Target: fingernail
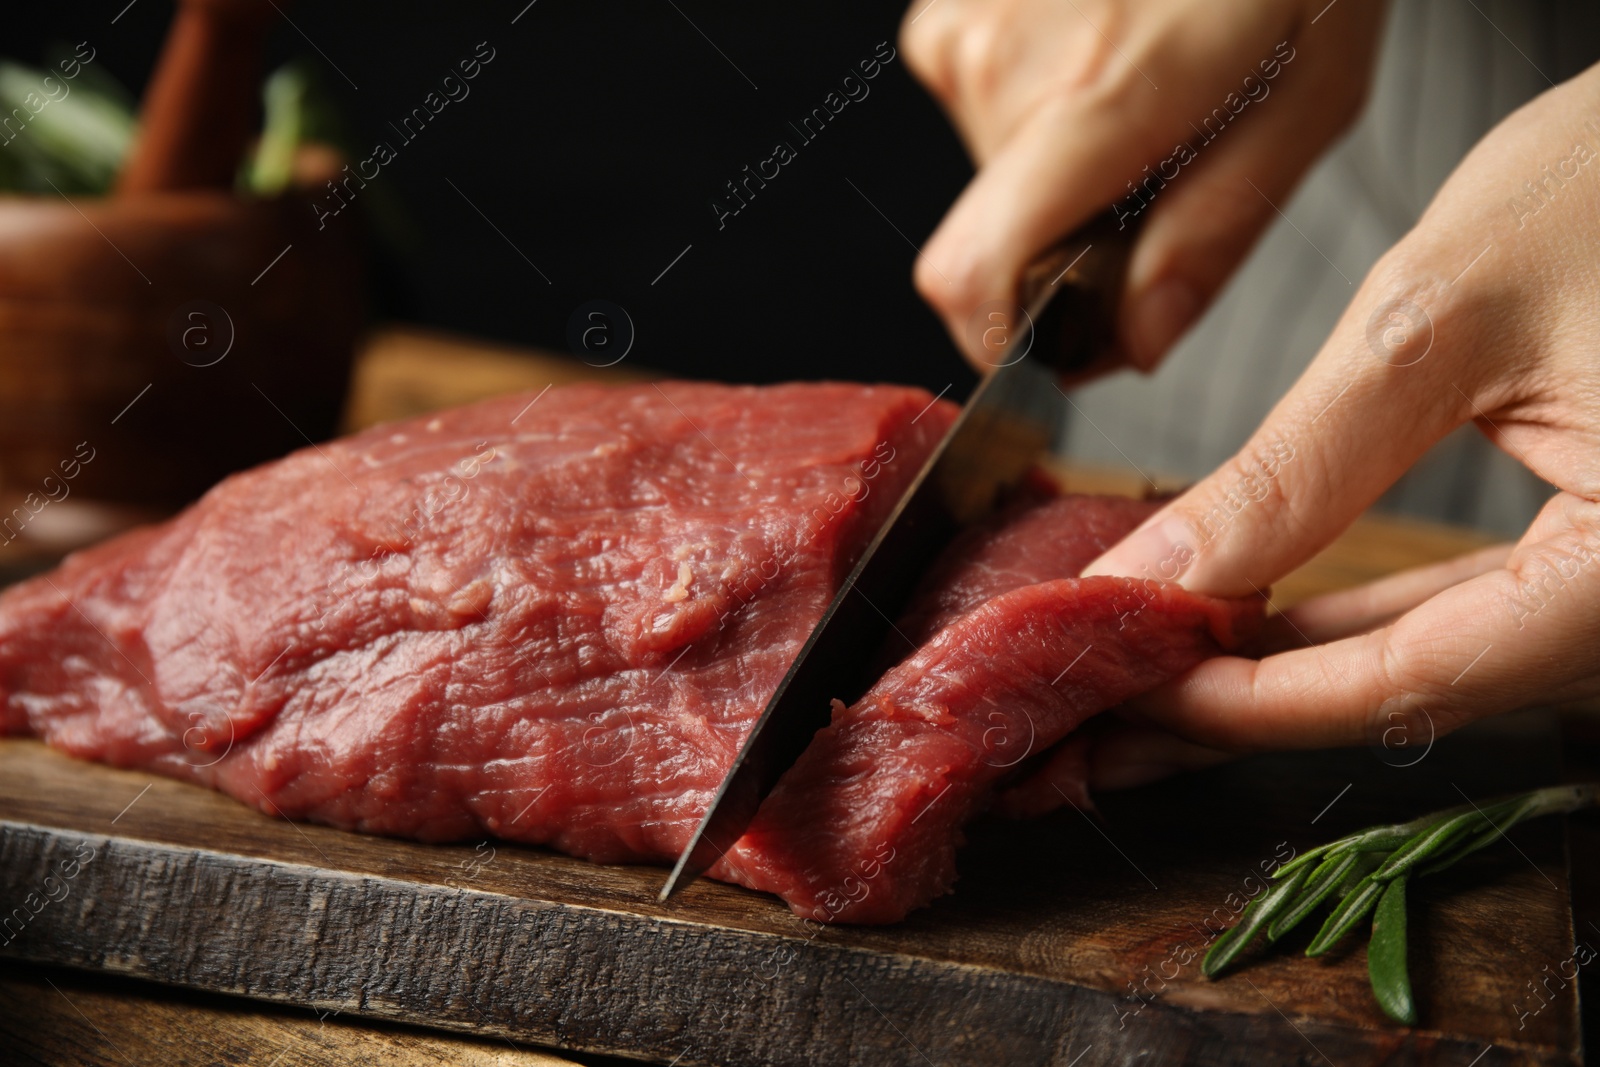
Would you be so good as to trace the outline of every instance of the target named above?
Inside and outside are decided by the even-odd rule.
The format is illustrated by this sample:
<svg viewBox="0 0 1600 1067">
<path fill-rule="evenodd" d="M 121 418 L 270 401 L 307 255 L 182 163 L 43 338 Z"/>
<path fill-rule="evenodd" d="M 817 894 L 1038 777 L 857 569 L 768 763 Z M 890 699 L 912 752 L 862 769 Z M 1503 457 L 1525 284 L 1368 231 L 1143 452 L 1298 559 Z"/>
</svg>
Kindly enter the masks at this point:
<svg viewBox="0 0 1600 1067">
<path fill-rule="evenodd" d="M 1193 538 L 1187 522 L 1175 516 L 1169 516 L 1137 531 L 1088 565 L 1082 572 L 1083 577 L 1103 575 L 1156 579 L 1162 581 L 1178 581 L 1196 558 Z"/>
<path fill-rule="evenodd" d="M 1193 324 L 1201 309 L 1201 300 L 1194 288 L 1181 278 L 1169 278 L 1155 285 L 1135 304 L 1135 318 L 1132 331 L 1137 353 L 1136 361 L 1142 369 L 1153 368 L 1174 342 Z"/>
</svg>

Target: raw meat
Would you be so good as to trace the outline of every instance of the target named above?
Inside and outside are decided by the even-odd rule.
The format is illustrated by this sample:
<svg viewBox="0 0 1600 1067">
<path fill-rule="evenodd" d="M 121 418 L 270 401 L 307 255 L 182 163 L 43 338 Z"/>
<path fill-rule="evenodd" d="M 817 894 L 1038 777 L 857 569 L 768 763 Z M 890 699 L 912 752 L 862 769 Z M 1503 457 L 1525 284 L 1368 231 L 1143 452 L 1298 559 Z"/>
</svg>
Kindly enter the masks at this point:
<svg viewBox="0 0 1600 1067">
<path fill-rule="evenodd" d="M 917 649 L 849 709 L 836 704 L 834 717 L 764 803 L 754 823 L 712 874 L 781 895 L 797 914 L 822 921 L 893 922 L 951 889 L 962 826 L 989 803 L 996 785 L 1033 753 L 1043 753 L 1088 717 L 1166 680 L 1241 640 L 1261 614 L 1261 601 L 1200 598 L 1166 582 L 1107 577 L 1070 577 L 1142 520 L 1157 505 L 1113 498 L 1068 497 L 1035 506 L 956 545 L 899 628 Z"/>
<path fill-rule="evenodd" d="M 845 385 L 742 387 L 676 384 L 620 388 L 574 386 L 488 402 L 363 433 L 228 479 L 176 520 L 110 541 L 0 596 L 0 724 L 88 758 L 160 771 L 216 787 L 266 812 L 435 842 L 492 834 L 603 861 L 671 861 L 683 847 L 750 726 L 867 539 L 950 422 L 955 409 L 915 389 Z M 1151 505 L 1118 499 L 1070 497 L 1021 507 L 953 548 L 901 623 L 903 660 L 820 734 L 713 876 L 778 893 L 799 914 L 826 920 L 891 922 L 950 888 L 962 827 L 1020 767 L 1092 715 L 1230 645 L 1259 613 L 1259 604 L 1202 599 L 1161 583 L 1071 576 L 1147 514 Z"/>
<path fill-rule="evenodd" d="M 573 386 L 492 401 L 366 432 L 227 479 L 176 520 L 107 542 L 0 596 L 0 722 L 84 758 L 147 768 L 210 785 L 262 810 L 352 829 L 439 841 L 493 834 L 603 861 L 669 861 L 684 845 L 749 728 L 857 554 L 952 419 L 954 408 L 917 389 L 847 385 L 731 386 L 678 384 L 621 388 Z"/>
<path fill-rule="evenodd" d="M 1118 497 L 1075 495 L 1053 500 L 1028 500 L 1005 510 L 988 522 L 962 536 L 945 551 L 897 626 L 902 658 L 953 621 L 997 595 L 1038 582 L 1077 576 L 1080 571 L 1158 509 L 1158 502 Z"/>
</svg>

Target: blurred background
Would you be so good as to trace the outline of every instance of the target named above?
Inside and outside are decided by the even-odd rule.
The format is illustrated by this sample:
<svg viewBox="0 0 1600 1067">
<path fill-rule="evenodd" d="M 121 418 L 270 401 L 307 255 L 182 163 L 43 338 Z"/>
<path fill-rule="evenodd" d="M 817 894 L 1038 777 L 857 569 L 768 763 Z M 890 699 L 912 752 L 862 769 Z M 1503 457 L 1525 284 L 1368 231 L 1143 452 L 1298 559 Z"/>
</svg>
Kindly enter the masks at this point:
<svg viewBox="0 0 1600 1067">
<path fill-rule="evenodd" d="M 439 3 L 355 1 L 337 4 L 287 4 L 266 37 L 266 70 L 300 59 L 339 120 L 341 142 L 356 160 L 385 140 L 398 155 L 357 198 L 368 219 L 380 210 L 384 239 L 371 262 L 376 314 L 547 348 L 565 349 L 568 317 L 584 301 L 604 298 L 625 308 L 638 330 L 632 359 L 672 373 L 753 381 L 807 377 L 890 378 L 941 387 L 964 372 L 908 284 L 915 250 L 970 175 L 964 153 L 939 112 L 896 59 L 808 145 L 792 129 L 885 41 L 893 49 L 902 4 L 827 0 L 779 10 L 724 3 L 577 4 L 569 0 Z M 144 91 L 172 15 L 172 0 L 94 1 L 29 10 L 32 25 L 8 24 L 4 51 L 37 64 L 51 46 L 87 41 L 100 53 L 96 63 L 137 97 Z M 482 41 L 495 55 L 468 88 L 409 143 L 395 129 Z M 711 201 L 729 200 L 724 185 L 770 156 L 777 140 L 793 142 L 798 157 L 720 229 Z"/>
<path fill-rule="evenodd" d="M 205 136 L 141 146 L 134 124 L 175 17 L 172 0 L 95 0 L 13 13 L 0 52 L 0 296 L 0 494 L 1 546 L 80 543 L 117 524 L 178 505 L 227 472 L 362 424 L 509 388 L 538 388 L 560 373 L 517 350 L 571 353 L 596 306 L 627 356 L 614 370 L 757 382 L 816 377 L 913 382 L 960 399 L 974 380 L 909 284 L 915 253 L 972 173 L 958 140 L 894 51 L 901 4 L 826 0 L 781 8 L 674 0 L 629 5 L 560 1 L 259 3 L 260 24 L 211 54 L 214 70 L 168 71 L 168 108 Z M 1368 114 L 1309 179 L 1220 302 L 1151 379 L 1124 374 L 1082 390 L 1062 449 L 1076 462 L 1136 469 L 1165 485 L 1198 477 L 1229 456 L 1308 362 L 1372 261 L 1407 230 L 1468 146 L 1517 105 L 1595 60 L 1600 23 L 1594 4 L 1558 0 L 1396 0 Z M 1467 427 L 1444 444 L 1382 501 L 1380 509 L 1512 534 L 1550 491 Z M 794 154 L 763 182 L 747 180 L 782 141 Z M 122 508 L 87 513 L 57 503 L 72 493 Z M 231 80 L 249 89 L 240 103 L 206 87 Z M 218 0 L 196 0 L 183 10 L 218 11 Z M 799 128 L 819 108 L 828 122 Z"/>
</svg>

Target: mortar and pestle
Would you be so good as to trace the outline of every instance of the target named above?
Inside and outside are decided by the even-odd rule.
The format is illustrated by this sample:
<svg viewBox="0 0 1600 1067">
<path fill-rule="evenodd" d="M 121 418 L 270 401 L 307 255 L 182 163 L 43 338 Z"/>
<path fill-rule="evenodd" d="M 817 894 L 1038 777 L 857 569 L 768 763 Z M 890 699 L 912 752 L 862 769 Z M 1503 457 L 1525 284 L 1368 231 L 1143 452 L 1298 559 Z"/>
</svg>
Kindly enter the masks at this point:
<svg viewBox="0 0 1600 1067">
<path fill-rule="evenodd" d="M 252 137 L 261 78 L 263 40 L 277 11 L 265 0 L 181 0 L 141 108 L 139 133 L 111 197 L 0 196 L 0 567 L 38 550 L 71 548 L 126 523 L 127 516 L 172 511 L 229 473 L 332 435 L 338 421 L 362 317 L 360 232 L 348 216 L 319 230 L 312 204 L 340 167 L 336 152 L 305 146 L 295 158 L 290 189 L 280 196 L 251 199 L 234 192 L 235 177 Z"/>
</svg>

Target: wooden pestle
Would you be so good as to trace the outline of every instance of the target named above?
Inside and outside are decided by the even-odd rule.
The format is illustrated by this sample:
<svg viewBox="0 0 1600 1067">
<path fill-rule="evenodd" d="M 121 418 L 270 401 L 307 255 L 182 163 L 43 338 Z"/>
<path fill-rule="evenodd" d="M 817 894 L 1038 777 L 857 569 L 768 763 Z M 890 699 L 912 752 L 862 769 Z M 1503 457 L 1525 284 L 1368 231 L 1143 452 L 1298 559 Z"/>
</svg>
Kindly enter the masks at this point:
<svg viewBox="0 0 1600 1067">
<path fill-rule="evenodd" d="M 263 41 L 277 10 L 271 0 L 180 0 L 160 57 L 142 103 L 139 133 L 117 182 L 116 195 L 123 196 L 170 190 L 231 187 L 249 141 L 254 134 L 261 75 Z"/>
</svg>

